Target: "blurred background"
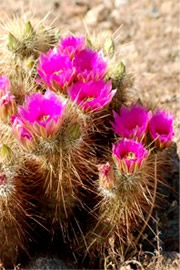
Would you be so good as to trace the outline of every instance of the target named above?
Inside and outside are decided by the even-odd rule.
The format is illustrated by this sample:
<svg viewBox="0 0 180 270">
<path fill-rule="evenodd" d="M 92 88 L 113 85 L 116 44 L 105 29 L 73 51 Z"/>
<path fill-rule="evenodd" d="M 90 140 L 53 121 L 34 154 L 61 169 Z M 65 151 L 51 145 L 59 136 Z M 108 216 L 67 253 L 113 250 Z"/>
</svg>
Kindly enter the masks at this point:
<svg viewBox="0 0 180 270">
<path fill-rule="evenodd" d="M 178 0 L 88 0 L 0 0 L 0 18 L 3 23 L 10 17 L 14 15 L 18 15 L 24 13 L 41 19 L 47 15 L 46 22 L 54 25 L 61 29 L 70 31 L 74 34 L 87 32 L 85 31 L 100 33 L 105 29 L 118 37 L 118 45 L 121 52 L 122 60 L 126 65 L 127 71 L 133 73 L 135 78 L 134 87 L 140 93 L 173 112 L 178 120 L 180 117 L 180 86 L 179 82 L 180 58 L 180 1 Z"/>
</svg>

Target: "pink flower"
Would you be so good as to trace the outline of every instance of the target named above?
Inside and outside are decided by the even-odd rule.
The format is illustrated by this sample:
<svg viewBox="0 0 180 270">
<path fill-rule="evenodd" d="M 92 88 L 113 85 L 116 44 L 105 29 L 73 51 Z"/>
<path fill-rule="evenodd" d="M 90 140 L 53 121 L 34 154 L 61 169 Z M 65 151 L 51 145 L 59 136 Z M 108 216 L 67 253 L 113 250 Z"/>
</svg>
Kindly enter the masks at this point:
<svg viewBox="0 0 180 270">
<path fill-rule="evenodd" d="M 135 141 L 133 140 L 123 139 L 118 143 L 113 145 L 112 152 L 114 161 L 118 169 L 123 173 L 133 173 L 140 169 L 143 163 L 146 159 L 148 155 L 148 151 L 144 148 L 142 144 Z"/>
<path fill-rule="evenodd" d="M 165 112 L 166 111 L 157 110 L 155 114 L 152 117 L 149 124 L 149 131 L 152 138 L 155 142 L 156 146 L 161 149 L 161 148 L 168 147 L 171 143 L 174 135 L 173 122 L 174 118 L 172 114 Z"/>
<path fill-rule="evenodd" d="M 0 98 L 0 119 L 5 122 L 8 122 L 9 121 L 11 116 L 15 114 L 16 110 L 16 106 L 15 97 L 12 95 L 11 95 L 10 91 L 7 91 L 5 95 L 1 97 Z"/>
<path fill-rule="evenodd" d="M 99 175 L 99 186 L 104 189 L 112 189 L 115 185 L 115 179 L 113 169 L 109 162 L 106 162 L 108 163 L 102 165 L 98 165 Z"/>
<path fill-rule="evenodd" d="M 25 105 L 23 106 L 19 106 L 19 115 L 25 124 L 28 128 L 30 130 L 36 135 L 41 136 L 44 138 L 49 138 L 56 134 L 60 128 L 63 122 L 63 118 L 64 112 L 66 108 L 66 100 L 64 101 L 60 100 L 52 91 L 48 90 L 44 95 L 40 93 L 36 93 L 29 95 L 31 96 L 26 96 Z"/>
<path fill-rule="evenodd" d="M 63 54 L 67 55 L 71 58 L 75 57 L 74 56 L 85 48 L 85 41 L 84 37 L 79 36 L 81 37 L 68 36 L 67 38 L 63 39 L 60 43 L 58 47 L 58 50 Z"/>
<path fill-rule="evenodd" d="M 112 90 L 112 82 L 110 81 L 106 84 L 102 79 L 101 81 L 82 83 L 84 82 L 78 82 L 72 86 L 68 88 L 68 94 L 72 100 L 76 102 L 85 112 L 92 111 L 96 111 L 100 110 L 111 102 L 112 99 L 116 92 L 116 90 Z"/>
<path fill-rule="evenodd" d="M 51 88 L 55 90 L 58 90 L 65 91 L 66 87 L 71 84 L 74 78 L 75 73 L 75 69 L 72 62 L 69 57 L 65 55 L 61 55 L 56 49 L 52 50 L 49 50 L 47 54 L 41 54 L 39 60 L 37 67 L 38 74 L 39 74 L 42 80 L 46 84 Z"/>
<path fill-rule="evenodd" d="M 27 129 L 25 125 L 19 115 L 15 114 L 11 119 L 12 127 L 13 132 L 16 139 L 18 140 L 25 150 L 29 151 L 33 151 L 34 150 L 36 146 L 36 142 L 35 138 L 31 132 L 31 131 Z"/>
<path fill-rule="evenodd" d="M 114 130 L 119 136 L 131 139 L 131 138 L 140 141 L 145 137 L 148 126 L 149 118 L 150 120 L 151 113 L 146 110 L 143 106 L 136 104 L 137 105 L 132 104 L 130 108 L 126 108 L 125 106 L 122 106 L 120 110 L 120 115 L 115 112 L 113 112 L 115 123 L 111 122 L 112 126 Z"/>
<path fill-rule="evenodd" d="M 1 76 L 0 77 L 0 97 L 6 94 L 6 93 L 10 88 L 10 82 L 7 76 L 5 75 Z"/>
<path fill-rule="evenodd" d="M 76 55 L 74 61 L 74 65 L 76 69 L 77 75 L 77 79 L 84 82 L 91 81 L 96 81 L 100 80 L 105 76 L 107 69 L 107 63 L 108 62 L 104 61 L 102 54 L 99 53 L 94 51 L 89 48 L 87 48 L 83 50 L 78 54 Z"/>
</svg>

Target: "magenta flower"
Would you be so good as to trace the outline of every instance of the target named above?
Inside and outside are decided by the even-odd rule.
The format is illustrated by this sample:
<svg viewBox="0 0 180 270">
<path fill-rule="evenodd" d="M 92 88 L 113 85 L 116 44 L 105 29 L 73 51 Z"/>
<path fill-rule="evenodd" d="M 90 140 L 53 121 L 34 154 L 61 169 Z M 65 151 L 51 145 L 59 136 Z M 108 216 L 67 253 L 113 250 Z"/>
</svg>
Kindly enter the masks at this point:
<svg viewBox="0 0 180 270">
<path fill-rule="evenodd" d="M 145 107 L 142 106 L 138 104 L 135 105 L 133 103 L 129 109 L 124 106 L 121 107 L 120 114 L 118 114 L 115 112 L 113 112 L 115 123 L 111 122 L 112 126 L 114 130 L 119 136 L 131 139 L 135 139 L 139 141 L 140 141 L 145 137 L 148 126 L 149 118 L 150 120 L 151 113 L 146 111 Z"/>
<path fill-rule="evenodd" d="M 162 148 L 167 147 L 171 144 L 173 136 L 174 136 L 173 122 L 174 118 L 172 114 L 165 112 L 166 111 L 157 110 L 157 111 L 152 117 L 149 124 L 149 131 L 152 138 L 155 142 L 156 146 L 161 149 Z"/>
<path fill-rule="evenodd" d="M 115 185 L 115 178 L 114 174 L 113 169 L 109 162 L 106 162 L 108 163 L 102 165 L 98 165 L 99 175 L 99 186 L 104 189 L 112 189 Z"/>
<path fill-rule="evenodd" d="M 20 143 L 24 149 L 28 151 L 32 151 L 34 150 L 36 146 L 36 142 L 35 138 L 31 132 L 31 131 L 27 129 L 25 125 L 19 115 L 15 114 L 11 119 L 12 127 L 13 132 L 15 137 Z"/>
<path fill-rule="evenodd" d="M 100 110 L 111 102 L 112 99 L 116 92 L 116 90 L 112 90 L 112 82 L 110 81 L 106 84 L 102 79 L 101 81 L 82 83 L 84 82 L 78 82 L 72 86 L 68 88 L 68 94 L 72 100 L 76 102 L 85 112 L 92 111 L 96 111 Z"/>
<path fill-rule="evenodd" d="M 75 73 L 75 69 L 72 62 L 69 57 L 65 55 L 61 55 L 58 51 L 54 49 L 55 50 L 49 50 L 47 54 L 41 54 L 39 60 L 37 67 L 38 74 L 40 75 L 42 81 L 50 87 L 51 89 L 65 91 L 66 87 L 71 84 L 74 78 Z"/>
<path fill-rule="evenodd" d="M 3 75 L 4 76 L 0 76 L 0 97 L 6 94 L 6 93 L 10 88 L 10 82 L 7 76 Z"/>
<path fill-rule="evenodd" d="M 79 54 L 75 56 L 74 63 L 74 65 L 76 69 L 77 75 L 77 79 L 84 82 L 91 81 L 96 81 L 100 80 L 105 76 L 107 69 L 107 63 L 103 58 L 102 54 L 94 51 L 89 48 L 85 48 L 87 49 L 82 50 Z"/>
<path fill-rule="evenodd" d="M 18 111 L 21 118 L 27 127 L 36 135 L 41 136 L 44 138 L 49 138 L 56 134 L 60 128 L 63 122 L 64 110 L 65 112 L 66 106 L 66 100 L 64 101 L 60 100 L 52 91 L 48 90 L 44 95 L 40 93 L 34 93 L 29 96 L 26 96 L 25 105 L 23 106 L 19 106 L 19 107 Z"/>
<path fill-rule="evenodd" d="M 123 173 L 133 173 L 140 169 L 142 165 L 146 159 L 148 155 L 148 151 L 144 148 L 142 144 L 135 141 L 133 140 L 123 139 L 118 143 L 113 145 L 112 152 L 114 161 L 118 169 Z"/>
<path fill-rule="evenodd" d="M 60 43 L 58 47 L 58 49 L 61 53 L 62 54 L 68 55 L 71 58 L 75 57 L 74 56 L 85 48 L 85 41 L 84 37 L 79 36 L 81 37 L 68 36 L 67 38 L 63 39 Z"/>
<path fill-rule="evenodd" d="M 15 96 L 11 95 L 10 91 L 7 91 L 5 95 L 1 97 L 0 98 L 0 119 L 5 122 L 7 122 L 11 119 L 9 118 L 16 113 L 16 109 L 17 109 L 16 107 Z"/>
</svg>

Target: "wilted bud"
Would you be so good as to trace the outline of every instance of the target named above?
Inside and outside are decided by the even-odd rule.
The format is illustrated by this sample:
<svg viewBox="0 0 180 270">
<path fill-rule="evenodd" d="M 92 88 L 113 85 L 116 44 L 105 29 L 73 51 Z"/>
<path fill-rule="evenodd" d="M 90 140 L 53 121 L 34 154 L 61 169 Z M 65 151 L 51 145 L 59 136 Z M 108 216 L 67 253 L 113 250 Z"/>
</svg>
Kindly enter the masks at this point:
<svg viewBox="0 0 180 270">
<path fill-rule="evenodd" d="M 6 184 L 7 178 L 6 180 L 6 175 L 5 174 L 1 172 L 0 175 L 0 185 L 2 185 Z"/>
<path fill-rule="evenodd" d="M 68 130 L 68 134 L 70 138 L 70 140 L 76 140 L 80 138 L 81 134 L 80 127 L 78 123 L 76 122 L 72 124 Z"/>
<path fill-rule="evenodd" d="M 112 57 L 114 54 L 115 49 L 115 45 L 113 39 L 112 38 L 108 38 L 108 40 L 107 38 L 104 44 L 104 51 L 105 55 Z"/>
<path fill-rule="evenodd" d="M 115 185 L 115 178 L 114 174 L 113 169 L 109 162 L 106 162 L 108 163 L 102 165 L 98 165 L 99 175 L 99 186 L 104 189 L 108 189 L 108 190 L 113 188 Z"/>
<path fill-rule="evenodd" d="M 0 155 L 1 156 L 0 160 L 3 162 L 9 162 L 11 159 L 12 153 L 11 149 L 6 145 L 4 143 L 1 148 Z"/>
<path fill-rule="evenodd" d="M 24 31 L 23 32 L 23 36 L 25 39 L 32 38 L 34 33 L 34 30 L 32 26 L 30 21 L 29 21 L 25 23 Z"/>
<path fill-rule="evenodd" d="M 18 49 L 19 45 L 19 42 L 13 34 L 9 33 L 8 40 L 8 45 L 7 46 L 9 50 L 14 52 Z"/>
<path fill-rule="evenodd" d="M 9 118 L 16 113 L 17 107 L 16 105 L 15 98 L 13 95 L 11 95 L 10 91 L 6 91 L 8 92 L 3 96 L 0 99 L 0 118 L 3 122 L 7 122 L 11 119 Z"/>
</svg>

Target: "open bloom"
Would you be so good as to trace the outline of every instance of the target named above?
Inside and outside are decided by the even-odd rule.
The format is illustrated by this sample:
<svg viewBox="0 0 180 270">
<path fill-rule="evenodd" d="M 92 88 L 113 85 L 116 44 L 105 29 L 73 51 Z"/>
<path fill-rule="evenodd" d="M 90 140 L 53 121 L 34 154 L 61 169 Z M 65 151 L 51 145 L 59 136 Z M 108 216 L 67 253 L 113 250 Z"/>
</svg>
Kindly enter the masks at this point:
<svg viewBox="0 0 180 270">
<path fill-rule="evenodd" d="M 106 162 L 108 163 L 102 165 L 98 165 L 99 175 L 99 184 L 100 188 L 107 189 L 112 189 L 115 185 L 115 178 L 114 174 L 113 169 L 109 162 Z"/>
<path fill-rule="evenodd" d="M 15 137 L 20 143 L 25 150 L 30 151 L 34 150 L 36 146 L 36 142 L 35 138 L 31 132 L 31 131 L 27 129 L 25 125 L 19 115 L 15 114 L 11 119 L 12 127 L 13 132 Z"/>
<path fill-rule="evenodd" d="M 11 95 L 10 91 L 7 91 L 5 95 L 1 97 L 0 98 L 0 119 L 5 122 L 8 122 L 9 121 L 11 116 L 15 114 L 16 110 L 16 106 L 15 97 L 12 95 Z"/>
<path fill-rule="evenodd" d="M 148 129 L 148 124 L 151 114 L 151 113 L 146 111 L 146 109 L 142 106 L 138 104 L 132 104 L 129 109 L 124 106 L 121 107 L 120 114 L 113 112 L 115 123 L 111 122 L 112 126 L 114 130 L 119 136 L 131 139 L 135 139 L 139 141 L 146 135 L 147 127 Z"/>
<path fill-rule="evenodd" d="M 42 80 L 46 84 L 52 89 L 57 90 L 64 91 L 68 85 L 70 85 L 74 78 L 75 73 L 75 69 L 72 62 L 68 56 L 59 54 L 61 53 L 56 49 L 52 50 L 50 50 L 45 54 L 41 54 L 39 60 L 37 67 L 38 74 L 39 74 Z"/>
<path fill-rule="evenodd" d="M 135 141 L 134 140 L 122 139 L 121 141 L 116 144 L 113 145 L 112 151 L 113 155 L 113 159 L 118 169 L 119 170 L 123 173 L 133 173 L 140 169 L 143 163 L 146 159 L 148 155 L 148 151 L 146 150 L 142 144 Z"/>
<path fill-rule="evenodd" d="M 96 111 L 100 110 L 111 102 L 112 99 L 116 92 L 116 90 L 112 90 L 112 83 L 110 80 L 107 84 L 102 80 L 98 81 L 92 82 L 82 83 L 84 82 L 78 82 L 72 86 L 68 88 L 68 93 L 71 99 L 77 103 L 85 112 L 92 111 Z"/>
<path fill-rule="evenodd" d="M 173 136 L 174 136 L 173 122 L 174 118 L 172 114 L 165 112 L 166 111 L 157 110 L 157 111 L 152 117 L 149 124 L 149 131 L 151 136 L 154 141 L 155 139 L 155 143 L 158 148 L 162 148 L 167 147 L 171 144 Z"/>
<path fill-rule="evenodd" d="M 25 124 L 28 128 L 30 130 L 36 135 L 42 136 L 44 138 L 49 138 L 56 134 L 61 126 L 63 122 L 64 118 L 64 113 L 66 106 L 66 100 L 64 101 L 60 100 L 52 91 L 48 90 L 44 95 L 40 93 L 34 93 L 29 96 L 26 96 L 25 102 L 25 106 L 19 106 L 18 112 L 21 118 Z"/>
<path fill-rule="evenodd" d="M 77 75 L 77 79 L 84 82 L 91 81 L 100 80 L 105 76 L 107 69 L 107 62 L 103 59 L 103 55 L 100 53 L 94 51 L 89 48 L 87 48 L 83 50 L 78 54 L 77 54 L 74 60 L 74 65 L 76 69 Z"/>
<path fill-rule="evenodd" d="M 7 76 L 3 75 L 4 76 L 0 76 L 0 97 L 6 94 L 6 93 L 10 88 L 10 82 Z"/>
<path fill-rule="evenodd" d="M 67 38 L 63 39 L 60 43 L 58 47 L 58 50 L 63 54 L 70 56 L 70 58 L 73 58 L 74 56 L 85 48 L 85 41 L 84 37 L 78 36 L 80 37 L 68 36 Z"/>
</svg>

